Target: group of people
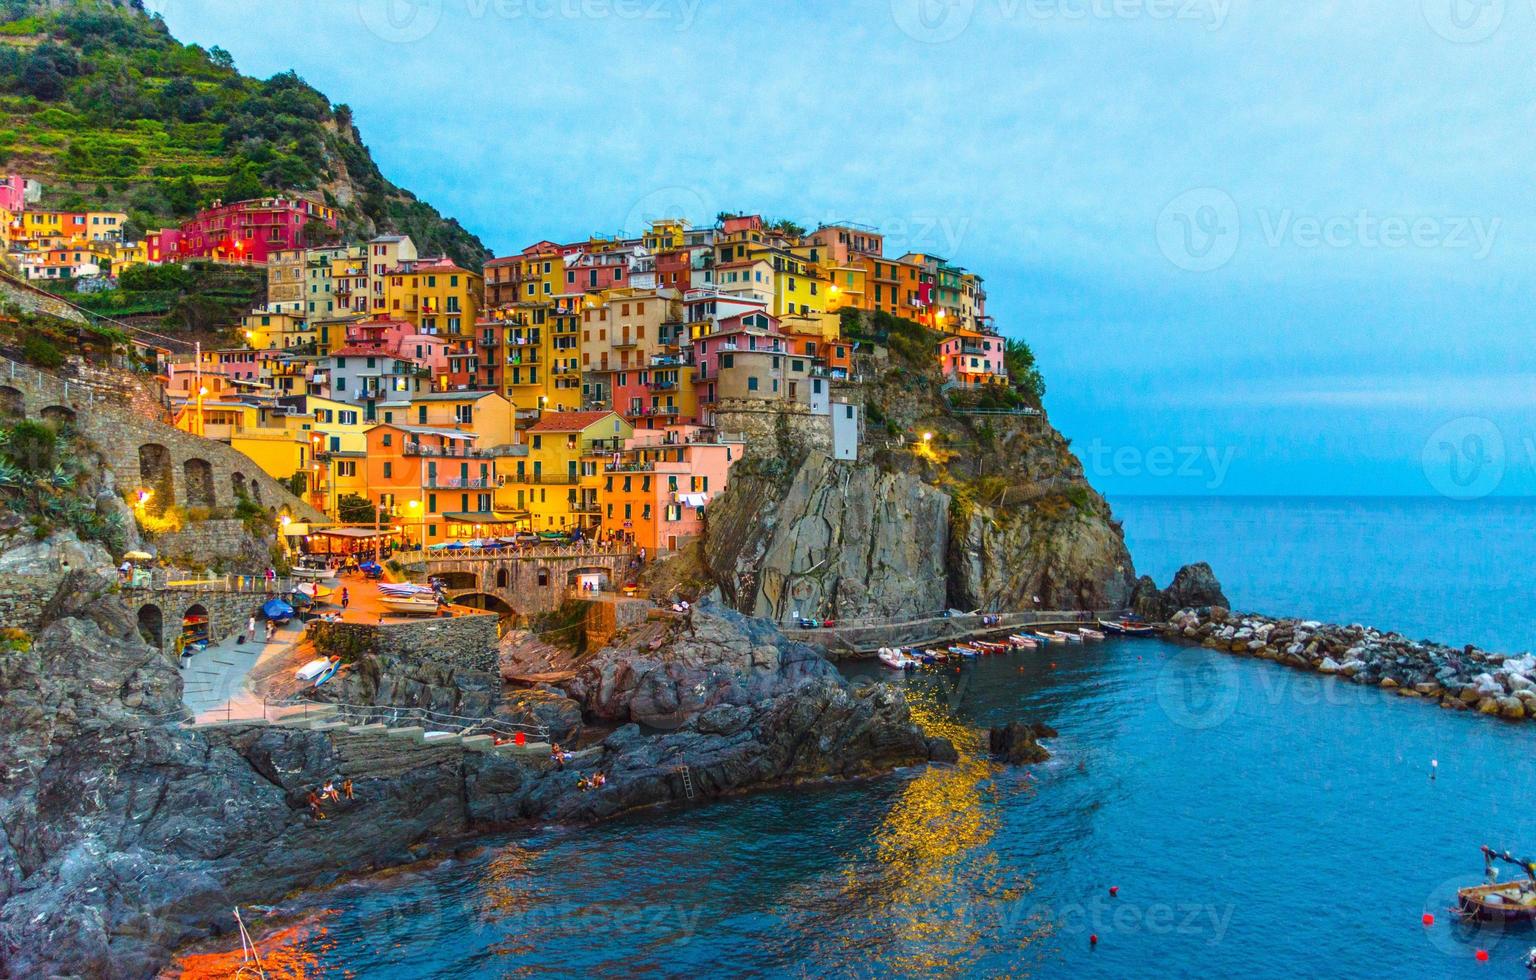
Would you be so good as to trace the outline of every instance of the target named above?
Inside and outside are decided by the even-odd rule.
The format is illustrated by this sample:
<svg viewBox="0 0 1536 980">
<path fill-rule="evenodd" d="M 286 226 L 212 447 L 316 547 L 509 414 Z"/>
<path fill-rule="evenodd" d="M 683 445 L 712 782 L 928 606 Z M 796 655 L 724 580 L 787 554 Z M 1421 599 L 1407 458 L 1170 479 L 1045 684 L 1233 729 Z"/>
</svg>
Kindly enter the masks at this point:
<svg viewBox="0 0 1536 980">
<path fill-rule="evenodd" d="M 600 771 L 582 778 L 578 782 L 578 788 L 583 791 L 593 790 L 601 788 L 606 785 L 606 774 Z"/>
<path fill-rule="evenodd" d="M 351 800 L 355 799 L 353 784 L 350 778 L 341 778 L 339 790 L 335 778 L 326 781 L 322 787 L 310 790 L 305 798 L 313 818 L 317 820 L 328 819 L 321 806 L 327 801 L 339 803 L 342 799 Z"/>
</svg>

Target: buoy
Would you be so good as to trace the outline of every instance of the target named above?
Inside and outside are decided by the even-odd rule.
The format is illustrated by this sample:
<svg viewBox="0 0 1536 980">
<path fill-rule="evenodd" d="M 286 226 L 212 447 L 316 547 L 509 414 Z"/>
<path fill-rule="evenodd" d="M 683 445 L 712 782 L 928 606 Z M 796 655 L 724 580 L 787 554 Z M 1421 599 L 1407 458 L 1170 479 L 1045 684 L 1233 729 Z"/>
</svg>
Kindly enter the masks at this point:
<svg viewBox="0 0 1536 980">
<path fill-rule="evenodd" d="M 1118 892 L 1118 886 L 1110 886 L 1109 891 L 1110 896 L 1113 897 L 1117 896 Z"/>
<path fill-rule="evenodd" d="M 1432 926 L 1435 920 L 1433 914 L 1429 913 L 1424 913 L 1422 917 L 1422 922 L 1424 926 Z"/>
<path fill-rule="evenodd" d="M 1489 955 L 1487 950 L 1480 949 L 1476 951 L 1475 956 L 1476 960 L 1480 962 L 1487 962 L 1489 958 Z"/>
<path fill-rule="evenodd" d="M 1435 780 L 1437 775 L 1438 761 L 1435 759 L 1431 759 L 1431 771 L 1430 776 L 1431 780 Z"/>
<path fill-rule="evenodd" d="M 1090 944 L 1092 946 L 1096 946 L 1098 942 L 1098 938 L 1097 934 L 1091 934 L 1089 938 Z"/>
<path fill-rule="evenodd" d="M 1050 667 L 1054 669 L 1057 666 L 1055 662 L 1050 662 Z"/>
</svg>

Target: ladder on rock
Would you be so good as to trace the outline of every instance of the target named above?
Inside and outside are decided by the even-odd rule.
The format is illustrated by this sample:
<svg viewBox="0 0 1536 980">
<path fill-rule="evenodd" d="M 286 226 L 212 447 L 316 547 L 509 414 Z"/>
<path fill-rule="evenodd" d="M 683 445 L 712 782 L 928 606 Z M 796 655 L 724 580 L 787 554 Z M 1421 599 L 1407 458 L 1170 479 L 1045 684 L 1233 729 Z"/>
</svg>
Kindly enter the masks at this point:
<svg viewBox="0 0 1536 980">
<path fill-rule="evenodd" d="M 685 795 L 690 800 L 694 798 L 695 794 L 691 774 L 690 767 L 686 765 L 680 765 L 677 770 L 681 776 Z"/>
</svg>

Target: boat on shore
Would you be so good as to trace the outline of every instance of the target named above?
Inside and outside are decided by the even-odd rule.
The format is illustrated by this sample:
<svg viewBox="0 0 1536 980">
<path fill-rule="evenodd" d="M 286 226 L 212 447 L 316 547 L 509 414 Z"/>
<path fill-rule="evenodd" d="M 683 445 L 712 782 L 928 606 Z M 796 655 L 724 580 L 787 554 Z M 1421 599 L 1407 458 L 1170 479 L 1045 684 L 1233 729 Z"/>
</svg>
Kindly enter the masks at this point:
<svg viewBox="0 0 1536 980">
<path fill-rule="evenodd" d="M 435 614 L 438 609 L 437 600 L 433 597 L 404 596 L 396 597 L 381 595 L 379 600 L 381 605 L 393 613 L 407 615 Z"/>
<path fill-rule="evenodd" d="M 920 661 L 915 660 L 899 649 L 895 648 L 881 648 L 877 654 L 877 659 L 885 666 L 892 669 L 904 670 L 917 666 Z"/>
<path fill-rule="evenodd" d="M 335 571 L 327 567 L 314 568 L 297 565 L 291 568 L 290 575 L 296 578 L 320 581 L 335 578 Z"/>
<path fill-rule="evenodd" d="M 1143 637 L 1153 635 L 1155 631 L 1153 627 L 1149 624 L 1124 620 L 1116 622 L 1099 619 L 1097 624 L 1108 634 Z"/>
</svg>

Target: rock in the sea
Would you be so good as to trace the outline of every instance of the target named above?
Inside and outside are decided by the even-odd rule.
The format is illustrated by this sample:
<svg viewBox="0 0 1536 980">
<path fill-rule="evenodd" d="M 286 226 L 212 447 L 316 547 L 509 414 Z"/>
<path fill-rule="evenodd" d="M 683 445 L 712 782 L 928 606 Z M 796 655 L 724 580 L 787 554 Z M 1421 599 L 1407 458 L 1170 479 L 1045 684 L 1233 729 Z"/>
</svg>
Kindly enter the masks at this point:
<svg viewBox="0 0 1536 980">
<path fill-rule="evenodd" d="M 1011 764 L 1031 764 L 1044 761 L 1050 757 L 1048 751 L 1037 741 L 1043 737 L 1051 737 L 1056 734 L 1055 730 L 1040 724 L 1026 724 L 1018 722 L 1012 722 L 1004 726 L 993 727 L 989 731 L 989 752 L 994 757 Z"/>
<path fill-rule="evenodd" d="M 1208 563 L 1200 562 L 1180 567 L 1167 589 L 1158 590 L 1152 578 L 1144 576 L 1136 584 L 1130 602 L 1132 610 L 1143 618 L 1156 622 L 1166 621 L 1179 610 L 1221 608 L 1224 614 L 1230 605 Z"/>
</svg>

